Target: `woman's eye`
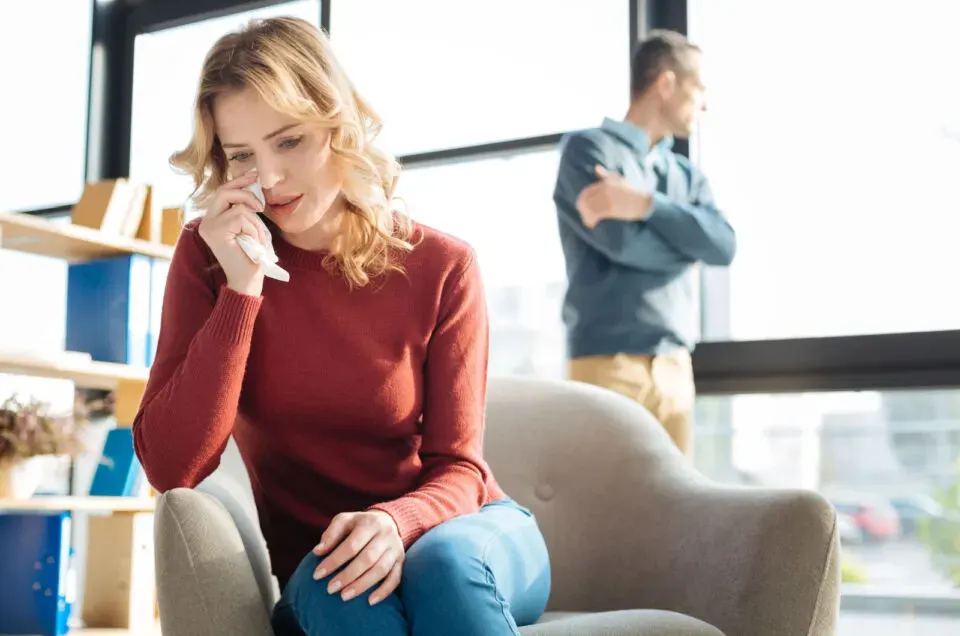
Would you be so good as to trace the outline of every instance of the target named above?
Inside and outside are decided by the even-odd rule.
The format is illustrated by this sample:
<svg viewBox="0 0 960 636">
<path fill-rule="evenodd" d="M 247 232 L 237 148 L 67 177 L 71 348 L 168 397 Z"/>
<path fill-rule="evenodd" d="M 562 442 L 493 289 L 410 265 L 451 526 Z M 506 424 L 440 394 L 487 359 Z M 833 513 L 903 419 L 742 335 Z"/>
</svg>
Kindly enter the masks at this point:
<svg viewBox="0 0 960 636">
<path fill-rule="evenodd" d="M 294 148 L 300 144 L 304 137 L 300 136 L 295 138 L 287 139 L 281 142 L 280 146 L 286 149 L 290 149 Z"/>
<path fill-rule="evenodd" d="M 230 157 L 230 161 L 241 162 L 246 160 L 250 157 L 250 153 L 238 153 Z"/>
</svg>

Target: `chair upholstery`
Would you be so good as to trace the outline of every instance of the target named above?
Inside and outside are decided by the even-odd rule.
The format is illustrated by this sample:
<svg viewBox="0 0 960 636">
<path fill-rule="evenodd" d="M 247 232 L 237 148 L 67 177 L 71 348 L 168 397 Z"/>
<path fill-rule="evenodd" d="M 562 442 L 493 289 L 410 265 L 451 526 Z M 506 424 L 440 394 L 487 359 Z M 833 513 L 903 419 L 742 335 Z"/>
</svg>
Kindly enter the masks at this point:
<svg viewBox="0 0 960 636">
<path fill-rule="evenodd" d="M 492 379 L 489 386 L 486 456 L 505 491 L 536 514 L 550 551 L 553 580 L 549 612 L 538 625 L 522 628 L 523 636 L 609 635 L 614 636 L 820 636 L 834 633 L 839 603 L 839 546 L 834 509 L 814 492 L 718 486 L 692 469 L 648 411 L 615 393 L 579 383 L 525 379 Z M 277 596 L 244 474 L 238 481 L 217 474 L 193 491 L 180 488 L 161 495 L 156 518 L 158 591 L 164 636 L 221 634 L 269 636 L 269 609 Z"/>
</svg>

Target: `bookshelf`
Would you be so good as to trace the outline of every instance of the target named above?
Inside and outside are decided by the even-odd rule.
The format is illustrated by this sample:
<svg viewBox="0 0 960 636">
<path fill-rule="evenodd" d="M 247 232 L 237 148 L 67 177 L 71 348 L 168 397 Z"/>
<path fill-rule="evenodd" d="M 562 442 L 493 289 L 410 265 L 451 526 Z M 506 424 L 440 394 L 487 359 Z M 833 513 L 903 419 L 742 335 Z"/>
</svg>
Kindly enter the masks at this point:
<svg viewBox="0 0 960 636">
<path fill-rule="evenodd" d="M 173 253 L 173 247 L 159 243 L 108 235 L 88 227 L 53 222 L 49 220 L 18 213 L 0 213 L 0 248 L 63 259 L 69 262 L 75 262 L 111 256 L 137 254 L 149 257 L 169 260 Z"/>
<path fill-rule="evenodd" d="M 115 390 L 126 385 L 144 385 L 148 377 L 148 369 L 115 363 L 93 361 L 72 353 L 57 357 L 43 357 L 25 354 L 7 353 L 0 351 L 0 373 L 71 380 L 76 384 L 77 388 Z"/>
<path fill-rule="evenodd" d="M 81 350 L 42 354 L 0 350 L 0 373 L 69 380 L 78 388 L 114 391 L 117 427 L 131 427 L 150 371 L 144 364 L 143 346 L 128 333 L 121 333 L 128 321 L 145 319 L 144 303 L 157 302 L 141 290 L 156 283 L 151 264 L 148 277 L 135 278 L 129 271 L 144 264 L 171 260 L 174 250 L 168 235 L 159 233 L 158 212 L 142 201 L 127 208 L 127 213 L 139 214 L 141 202 L 143 219 L 136 235 L 154 239 L 129 238 L 78 224 L 57 222 L 19 213 L 0 213 L 0 248 L 62 260 L 71 265 L 67 312 L 67 347 Z M 88 515 L 85 550 L 88 566 L 85 570 L 83 606 L 73 608 L 87 625 L 79 634 L 160 634 L 157 626 L 153 532 L 154 499 L 150 497 L 38 496 L 28 499 L 0 499 L 0 515 L 26 515 L 66 513 Z M 85 204 L 86 223 L 96 202 L 90 194 L 103 186 L 88 183 L 82 201 L 73 209 L 73 219 Z M 99 289 L 120 290 L 120 294 L 104 300 Z M 72 345 L 70 326 L 83 325 L 73 336 L 78 344 Z M 111 311 L 121 311 L 119 319 L 110 323 Z M 101 272 L 113 277 L 100 280 Z M 104 341 L 117 346 L 104 348 Z"/>
<path fill-rule="evenodd" d="M 41 511 L 54 512 L 63 511 L 97 513 L 129 513 L 152 512 L 155 506 L 154 498 L 124 497 L 57 496 L 50 497 L 38 497 L 27 499 L 6 499 L 0 498 L 0 511 L 29 511 L 36 512 Z"/>
</svg>

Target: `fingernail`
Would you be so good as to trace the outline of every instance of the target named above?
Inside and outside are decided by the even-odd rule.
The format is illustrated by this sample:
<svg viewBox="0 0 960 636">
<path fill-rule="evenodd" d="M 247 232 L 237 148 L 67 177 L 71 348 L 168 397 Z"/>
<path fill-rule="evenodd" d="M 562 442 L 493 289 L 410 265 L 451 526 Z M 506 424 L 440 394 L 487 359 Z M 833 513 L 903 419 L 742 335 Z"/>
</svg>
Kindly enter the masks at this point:
<svg viewBox="0 0 960 636">
<path fill-rule="evenodd" d="M 328 593 L 331 594 L 335 593 L 339 590 L 341 586 L 340 582 L 336 581 L 333 581 L 328 587 Z"/>
<path fill-rule="evenodd" d="M 355 596 L 355 592 L 351 590 L 346 590 L 348 591 L 343 592 L 342 597 L 343 601 L 347 601 L 351 599 Z"/>
<path fill-rule="evenodd" d="M 373 596 L 369 597 L 368 601 L 370 605 L 373 605 L 379 602 L 380 598 L 376 596 Z"/>
<path fill-rule="evenodd" d="M 326 573 L 325 569 L 319 568 L 315 571 L 314 575 L 314 579 L 317 580 L 321 579 Z"/>
</svg>

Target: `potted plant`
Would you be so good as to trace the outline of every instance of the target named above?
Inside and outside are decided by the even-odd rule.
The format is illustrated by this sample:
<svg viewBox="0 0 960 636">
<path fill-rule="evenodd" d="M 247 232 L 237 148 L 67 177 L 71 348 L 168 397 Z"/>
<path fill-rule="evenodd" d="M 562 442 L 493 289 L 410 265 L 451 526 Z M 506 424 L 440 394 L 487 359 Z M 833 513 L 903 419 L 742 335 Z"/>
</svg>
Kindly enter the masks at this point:
<svg viewBox="0 0 960 636">
<path fill-rule="evenodd" d="M 86 420 L 82 409 L 74 409 L 73 413 L 64 415 L 51 413 L 47 405 L 39 400 L 22 400 L 14 396 L 0 403 L 0 497 L 27 498 L 33 495 L 42 478 L 42 464 L 35 459 L 41 456 L 58 455 L 76 456 L 84 449 L 81 440 L 82 427 Z"/>
</svg>

